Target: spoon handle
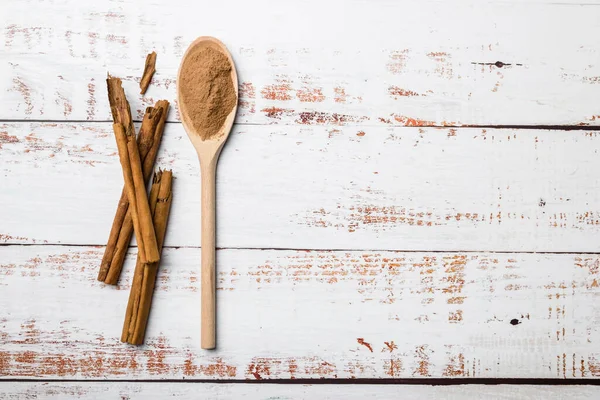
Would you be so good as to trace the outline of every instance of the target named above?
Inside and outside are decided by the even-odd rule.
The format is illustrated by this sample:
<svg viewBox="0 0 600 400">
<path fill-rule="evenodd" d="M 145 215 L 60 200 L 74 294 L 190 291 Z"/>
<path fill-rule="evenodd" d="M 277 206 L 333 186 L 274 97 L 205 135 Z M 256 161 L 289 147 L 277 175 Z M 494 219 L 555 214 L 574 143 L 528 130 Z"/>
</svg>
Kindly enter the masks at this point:
<svg viewBox="0 0 600 400">
<path fill-rule="evenodd" d="M 216 181 L 215 177 L 216 167 L 216 159 L 215 162 L 211 162 L 201 165 L 201 347 L 204 349 L 214 349 L 216 346 L 216 296 L 215 263 L 216 230 L 215 221 L 215 203 Z"/>
</svg>

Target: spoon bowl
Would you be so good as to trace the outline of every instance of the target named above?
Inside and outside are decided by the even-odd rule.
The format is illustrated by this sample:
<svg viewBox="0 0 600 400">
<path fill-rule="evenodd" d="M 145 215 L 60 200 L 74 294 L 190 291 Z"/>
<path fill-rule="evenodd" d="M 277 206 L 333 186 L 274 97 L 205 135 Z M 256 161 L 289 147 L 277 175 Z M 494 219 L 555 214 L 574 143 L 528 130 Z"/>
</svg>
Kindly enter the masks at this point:
<svg viewBox="0 0 600 400">
<path fill-rule="evenodd" d="M 188 106 L 182 96 L 180 83 L 182 70 L 184 65 L 192 55 L 205 48 L 210 48 L 220 52 L 226 56 L 231 66 L 231 77 L 237 100 L 238 94 L 238 80 L 234 62 L 229 52 L 224 44 L 216 38 L 208 36 L 202 36 L 192 42 L 184 54 L 182 59 L 177 78 L 177 90 L 178 104 L 181 120 L 185 130 L 193 145 L 201 158 L 201 163 L 206 151 L 199 152 L 206 148 L 210 149 L 221 148 L 227 139 L 234 122 L 237 109 L 237 102 L 227 117 L 219 133 L 212 139 L 203 140 L 194 127 L 188 111 Z M 217 158 L 220 153 L 216 153 Z"/>
<path fill-rule="evenodd" d="M 223 43 L 212 37 L 204 36 L 198 38 L 189 46 L 182 59 L 177 79 L 177 93 L 179 110 L 182 123 L 198 155 L 201 173 L 201 348 L 206 349 L 214 349 L 216 345 L 216 281 L 215 277 L 216 237 L 215 203 L 216 191 L 216 168 L 218 159 L 223 146 L 229 135 L 236 115 L 238 94 L 238 81 L 234 63 L 229 52 Z M 218 51 L 226 56 L 231 66 L 230 74 L 235 94 L 235 103 L 216 134 L 203 139 L 194 122 L 190 112 L 191 106 L 182 94 L 182 89 L 186 84 L 182 76 L 185 64 L 190 61 L 194 55 L 207 48 Z"/>
</svg>

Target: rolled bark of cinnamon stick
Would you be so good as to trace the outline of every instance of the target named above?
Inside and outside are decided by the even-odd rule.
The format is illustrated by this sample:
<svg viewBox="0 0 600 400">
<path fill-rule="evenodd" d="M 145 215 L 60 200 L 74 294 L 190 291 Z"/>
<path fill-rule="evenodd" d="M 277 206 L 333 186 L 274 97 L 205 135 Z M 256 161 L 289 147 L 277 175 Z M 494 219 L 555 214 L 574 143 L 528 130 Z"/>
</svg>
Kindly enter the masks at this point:
<svg viewBox="0 0 600 400">
<path fill-rule="evenodd" d="M 132 217 L 133 225 L 135 231 L 139 249 L 138 254 L 143 262 L 147 262 L 144 240 L 145 237 L 142 232 L 140 217 L 138 213 L 136 196 L 137 194 L 133 175 L 128 143 L 127 135 L 122 124 L 118 123 L 114 123 L 113 128 L 115 136 L 125 184 L 125 187 L 129 202 L 132 207 L 128 207 Z"/>
<path fill-rule="evenodd" d="M 144 338 L 158 270 L 158 263 L 150 263 L 145 265 L 140 298 L 138 316 L 135 326 L 132 343 L 138 345 L 143 343 Z M 158 181 L 160 185 L 156 202 L 153 214 L 154 225 L 157 236 L 158 245 L 161 252 L 164 242 L 171 203 L 172 193 L 172 171 L 163 171 L 158 177 Z"/>
<path fill-rule="evenodd" d="M 124 188 L 122 193 L 111 229 L 109 237 L 98 275 L 98 280 L 103 281 L 108 284 L 116 285 L 120 275 L 129 243 L 134 230 L 127 195 Z M 147 108 L 138 137 L 138 145 L 141 159 L 143 163 L 143 174 L 146 182 L 149 180 L 160 145 L 169 108 L 169 102 L 165 100 L 160 100 L 152 107 Z M 129 105 L 125 96 L 120 78 L 108 77 L 107 84 L 112 115 L 115 122 L 122 121 L 124 126 L 130 126 L 133 132 Z"/>
<path fill-rule="evenodd" d="M 128 190 L 128 196 L 132 210 L 137 209 L 140 230 L 136 231 L 134 226 L 134 230 L 138 244 L 138 253 L 144 253 L 145 258 L 143 259 L 145 263 L 157 262 L 160 258 L 152 218 L 148 201 L 145 183 L 143 176 L 142 165 L 137 144 L 133 135 L 127 135 L 127 147 L 135 191 L 134 197 Z M 143 247 L 140 243 L 140 235 L 143 239 Z"/>
<path fill-rule="evenodd" d="M 158 268 L 158 263 L 142 263 L 140 258 L 138 257 L 126 312 L 121 341 L 137 345 L 143 344 L 155 284 Z M 172 195 L 172 171 L 160 171 L 155 174 L 150 194 L 150 205 L 153 215 L 153 222 L 156 234 L 159 251 L 162 251 L 170 208 Z"/>
<path fill-rule="evenodd" d="M 123 342 L 129 342 L 130 335 L 133 333 L 135 320 L 137 319 L 140 292 L 144 271 L 144 265 L 138 253 L 128 302 L 125 315 L 125 319 L 122 331 L 121 340 Z M 159 186 L 153 183 L 150 192 L 149 201 L 151 209 L 155 207 Z"/>
<path fill-rule="evenodd" d="M 145 265 L 138 255 L 135 268 L 126 312 L 125 321 L 123 327 L 121 341 L 124 342 L 128 342 L 133 344 L 133 336 L 136 322 L 138 318 L 139 307 L 142 285 L 144 279 Z M 160 176 L 161 171 L 155 174 L 149 197 L 149 202 L 152 213 L 156 206 L 160 186 L 157 180 L 157 176 Z"/>
<path fill-rule="evenodd" d="M 143 161 L 145 159 L 152 148 L 154 144 L 154 137 L 156 128 L 160 122 L 163 111 L 163 107 L 147 107 L 140 128 L 138 135 L 138 146 L 140 157 Z"/>
<path fill-rule="evenodd" d="M 128 211 L 129 203 L 125 189 L 123 188 L 110 232 L 109 237 L 100 266 L 97 279 L 100 281 L 106 281 L 108 276 L 113 258 L 116 253 L 121 233 L 122 228 L 127 218 L 132 231 L 133 226 L 132 224 L 131 215 Z M 127 239 L 126 247 L 130 241 Z"/>
<path fill-rule="evenodd" d="M 134 231 L 133 226 L 133 222 L 131 213 L 128 209 L 117 234 L 116 245 L 112 254 L 112 259 L 108 259 L 108 268 L 103 281 L 107 284 L 116 285 L 120 276 L 126 254 Z M 127 199 L 127 204 L 129 207 L 129 202 L 127 197 L 127 193 L 124 191 L 125 198 Z M 105 253 L 106 255 L 108 251 L 108 247 Z"/>
<path fill-rule="evenodd" d="M 133 129 L 129 105 L 124 92 L 121 79 L 109 76 L 107 78 L 107 86 L 108 96 L 113 122 L 122 124 L 126 131 L 131 123 L 131 129 Z M 128 211 L 129 204 L 124 188 L 120 199 L 118 205 L 109 236 L 109 238 L 101 264 L 98 276 L 98 280 L 104 281 L 106 279 L 117 243 L 121 227 Z"/>
<path fill-rule="evenodd" d="M 124 260 L 133 232 L 133 227 L 130 213 L 128 212 L 129 202 L 125 188 L 123 188 L 111 230 L 106 248 L 101 264 L 98 276 L 98 280 L 103 281 L 108 284 L 117 284 L 122 268 Z M 154 147 L 158 148 L 160 141 L 155 145 L 155 132 L 161 120 L 164 111 L 164 107 L 147 107 L 138 137 L 138 146 L 141 158 L 145 160 Z M 148 178 L 144 179 L 147 183 Z M 154 156 L 151 161 L 154 162 Z M 151 173 L 152 166 L 149 169 Z"/>
<path fill-rule="evenodd" d="M 141 288 L 141 281 L 143 277 L 144 264 L 141 261 L 140 257 L 138 253 L 134 274 L 131 286 L 130 293 L 125 315 L 125 319 L 122 331 L 121 342 L 129 342 L 130 332 L 130 327 L 132 323 L 132 317 L 134 322 L 137 315 L 137 308 L 134 304 L 139 297 Z M 134 312 L 135 308 L 135 316 L 133 316 Z"/>
</svg>

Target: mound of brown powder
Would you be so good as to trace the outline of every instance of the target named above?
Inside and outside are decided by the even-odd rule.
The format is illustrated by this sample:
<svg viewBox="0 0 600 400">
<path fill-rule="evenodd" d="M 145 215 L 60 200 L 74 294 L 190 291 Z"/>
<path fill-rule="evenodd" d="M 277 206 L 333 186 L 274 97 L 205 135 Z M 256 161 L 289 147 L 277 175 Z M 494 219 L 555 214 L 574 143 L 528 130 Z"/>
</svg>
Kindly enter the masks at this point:
<svg viewBox="0 0 600 400">
<path fill-rule="evenodd" d="M 238 101 L 231 76 L 231 66 L 227 57 L 222 52 L 212 48 L 202 46 L 190 55 L 182 67 L 180 74 L 180 86 L 181 101 L 185 103 L 185 107 L 191 123 L 203 140 L 216 138 L 227 116 Z"/>
</svg>

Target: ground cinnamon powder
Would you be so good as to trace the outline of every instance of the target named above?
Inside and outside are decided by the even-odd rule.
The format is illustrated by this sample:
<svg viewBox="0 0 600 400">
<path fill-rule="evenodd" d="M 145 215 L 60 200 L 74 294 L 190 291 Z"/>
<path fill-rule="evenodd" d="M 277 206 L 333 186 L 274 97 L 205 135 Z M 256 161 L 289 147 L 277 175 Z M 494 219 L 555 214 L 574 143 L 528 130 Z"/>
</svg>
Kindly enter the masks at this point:
<svg viewBox="0 0 600 400">
<path fill-rule="evenodd" d="M 206 46 L 201 46 L 192 53 L 184 64 L 180 73 L 180 89 L 181 99 L 184 104 L 192 125 L 199 134 L 203 140 L 216 138 L 228 115 L 234 107 L 237 101 L 237 97 L 231 76 L 231 65 L 226 55 L 214 48 Z"/>
</svg>

